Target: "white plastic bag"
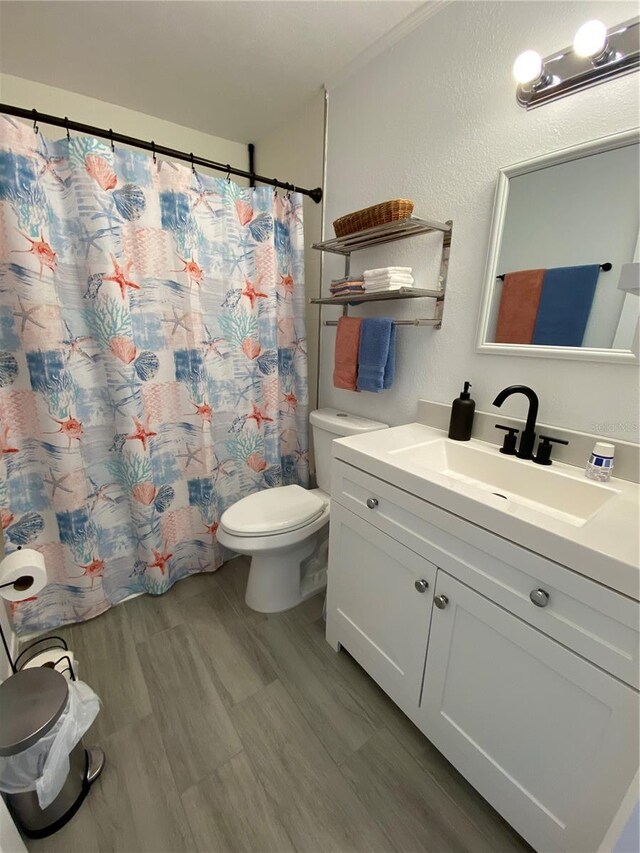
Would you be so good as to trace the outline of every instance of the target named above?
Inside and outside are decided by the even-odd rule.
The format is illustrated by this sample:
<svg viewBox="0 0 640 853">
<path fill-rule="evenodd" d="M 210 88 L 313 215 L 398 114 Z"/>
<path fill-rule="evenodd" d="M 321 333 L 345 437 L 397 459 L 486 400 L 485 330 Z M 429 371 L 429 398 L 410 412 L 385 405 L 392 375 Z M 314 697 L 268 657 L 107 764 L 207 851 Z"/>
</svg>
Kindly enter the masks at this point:
<svg viewBox="0 0 640 853">
<path fill-rule="evenodd" d="M 79 681 L 72 681 L 68 683 L 69 695 L 67 706 L 53 728 L 28 749 L 11 756 L 0 756 L 0 790 L 9 794 L 36 790 L 40 807 L 44 809 L 54 801 L 65 783 L 70 768 L 69 754 L 92 724 L 98 714 L 100 706 L 100 699 L 86 683 Z"/>
</svg>

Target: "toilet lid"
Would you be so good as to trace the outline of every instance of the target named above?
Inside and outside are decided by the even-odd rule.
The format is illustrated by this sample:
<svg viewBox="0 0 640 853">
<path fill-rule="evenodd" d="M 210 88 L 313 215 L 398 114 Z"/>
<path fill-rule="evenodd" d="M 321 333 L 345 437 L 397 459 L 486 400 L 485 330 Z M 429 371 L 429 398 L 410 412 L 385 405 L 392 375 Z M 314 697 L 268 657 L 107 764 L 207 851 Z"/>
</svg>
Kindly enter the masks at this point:
<svg viewBox="0 0 640 853">
<path fill-rule="evenodd" d="M 327 504 L 314 493 L 296 485 L 290 485 L 265 490 L 245 497 L 233 505 L 222 514 L 221 525 L 228 533 L 239 535 L 268 535 L 288 531 L 302 526 L 320 516 Z"/>
</svg>

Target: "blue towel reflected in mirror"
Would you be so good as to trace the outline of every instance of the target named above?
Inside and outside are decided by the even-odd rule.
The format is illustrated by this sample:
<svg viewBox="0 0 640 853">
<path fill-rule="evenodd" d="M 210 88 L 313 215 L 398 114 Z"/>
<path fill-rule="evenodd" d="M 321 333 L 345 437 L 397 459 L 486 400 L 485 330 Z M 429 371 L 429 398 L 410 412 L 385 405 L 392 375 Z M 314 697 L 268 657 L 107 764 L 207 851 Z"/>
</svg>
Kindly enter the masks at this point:
<svg viewBox="0 0 640 853">
<path fill-rule="evenodd" d="M 599 264 L 547 269 L 545 273 L 532 342 L 534 345 L 580 347 L 583 340 L 594 296 L 600 270 Z"/>
</svg>

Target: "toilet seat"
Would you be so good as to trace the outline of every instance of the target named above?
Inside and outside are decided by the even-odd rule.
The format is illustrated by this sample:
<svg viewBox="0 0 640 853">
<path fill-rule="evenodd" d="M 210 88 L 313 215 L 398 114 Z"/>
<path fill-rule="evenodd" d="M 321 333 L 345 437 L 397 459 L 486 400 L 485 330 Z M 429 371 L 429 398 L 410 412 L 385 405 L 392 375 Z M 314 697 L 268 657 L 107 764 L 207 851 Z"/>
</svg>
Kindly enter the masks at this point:
<svg viewBox="0 0 640 853">
<path fill-rule="evenodd" d="M 269 489 L 249 495 L 236 503 L 224 512 L 220 521 L 220 528 L 233 536 L 248 537 L 262 537 L 290 532 L 307 526 L 320 517 L 325 510 L 327 502 L 319 497 L 317 492 L 304 489 L 297 485 L 288 485 Z"/>
</svg>

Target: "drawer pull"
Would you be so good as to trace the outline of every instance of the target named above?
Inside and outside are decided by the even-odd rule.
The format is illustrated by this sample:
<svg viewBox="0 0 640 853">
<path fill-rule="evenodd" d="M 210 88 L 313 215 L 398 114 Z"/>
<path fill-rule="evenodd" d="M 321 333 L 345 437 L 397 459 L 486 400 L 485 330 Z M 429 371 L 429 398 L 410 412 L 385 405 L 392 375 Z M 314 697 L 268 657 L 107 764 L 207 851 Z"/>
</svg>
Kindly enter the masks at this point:
<svg viewBox="0 0 640 853">
<path fill-rule="evenodd" d="M 540 607 L 546 607 L 549 602 L 549 594 L 545 590 L 541 589 L 536 589 L 531 592 L 529 597 L 531 601 L 535 606 Z"/>
<path fill-rule="evenodd" d="M 436 607 L 441 610 L 445 609 L 448 604 L 449 598 L 445 595 L 442 594 L 435 596 L 434 601 Z"/>
<path fill-rule="evenodd" d="M 415 588 L 419 593 L 423 593 L 427 590 L 429 585 L 427 579 L 419 579 L 421 580 L 416 580 L 414 584 Z"/>
<path fill-rule="evenodd" d="M 366 501 L 366 504 L 369 509 L 375 509 L 378 505 L 378 499 L 369 497 Z"/>
</svg>

